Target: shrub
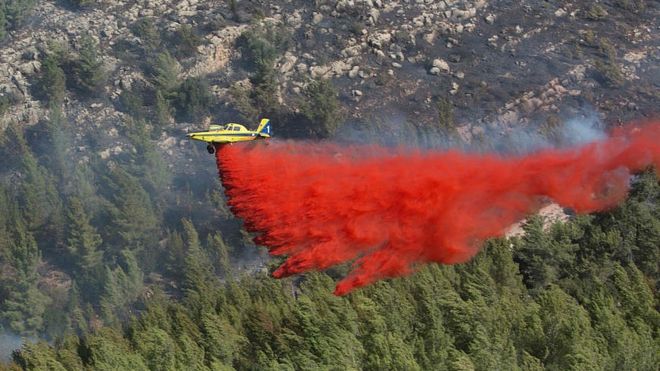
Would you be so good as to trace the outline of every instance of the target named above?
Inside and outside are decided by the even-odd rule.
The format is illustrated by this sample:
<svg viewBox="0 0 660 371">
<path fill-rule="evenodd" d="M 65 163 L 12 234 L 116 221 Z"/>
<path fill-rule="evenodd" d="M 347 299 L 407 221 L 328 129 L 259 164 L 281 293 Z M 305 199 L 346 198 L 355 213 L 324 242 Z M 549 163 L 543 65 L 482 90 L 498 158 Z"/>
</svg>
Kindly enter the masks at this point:
<svg viewBox="0 0 660 371">
<path fill-rule="evenodd" d="M 594 66 L 597 71 L 605 80 L 606 84 L 616 87 L 622 85 L 624 81 L 624 77 L 622 72 L 620 68 L 615 61 L 608 60 L 606 61 L 597 60 L 594 62 Z"/>
<path fill-rule="evenodd" d="M 178 75 L 181 71 L 181 67 L 177 60 L 169 54 L 170 53 L 166 51 L 158 55 L 153 64 L 151 73 L 153 77 L 153 81 L 156 86 L 156 88 L 162 92 L 166 98 L 169 98 L 179 84 Z"/>
<path fill-rule="evenodd" d="M 203 79 L 196 77 L 192 77 L 185 80 L 177 90 L 175 98 L 175 106 L 179 115 L 190 119 L 194 119 L 207 112 L 211 104 L 212 98 L 208 85 Z"/>
<path fill-rule="evenodd" d="M 107 78 L 107 74 L 103 67 L 103 63 L 99 56 L 97 43 L 90 37 L 86 36 L 82 41 L 82 45 L 79 54 L 79 59 L 73 62 L 73 79 L 74 87 L 81 93 L 86 96 L 98 96 Z"/>
<path fill-rule="evenodd" d="M 340 118 L 339 103 L 336 90 L 330 80 L 321 79 L 310 82 L 304 91 L 305 101 L 302 103 L 301 112 L 314 126 L 317 135 L 321 137 L 328 137 L 332 136 L 338 127 L 340 122 Z"/>
<path fill-rule="evenodd" d="M 453 105 L 449 100 L 445 98 L 441 98 L 436 101 L 436 108 L 438 111 L 438 116 L 437 127 L 441 130 L 447 133 L 454 131 L 455 129 L 453 113 Z"/>
<path fill-rule="evenodd" d="M 39 81 L 39 89 L 44 99 L 55 105 L 61 104 L 65 96 L 66 82 L 65 74 L 62 68 L 61 68 L 59 59 L 53 54 L 49 54 L 44 59 L 43 58 Z"/>
<path fill-rule="evenodd" d="M 161 40 L 159 32 L 154 23 L 152 19 L 148 18 L 143 18 L 134 23 L 131 29 L 132 33 L 141 40 L 145 51 L 148 53 L 151 53 L 158 49 L 161 43 Z"/>
<path fill-rule="evenodd" d="M 174 34 L 172 40 L 175 47 L 175 53 L 177 57 L 182 58 L 188 57 L 195 54 L 197 50 L 197 46 L 201 44 L 202 40 L 193 30 L 192 26 L 188 25 L 181 25 L 178 30 Z"/>
<path fill-rule="evenodd" d="M 636 13 L 640 13 L 646 10 L 646 0 L 615 0 L 614 5 L 623 9 Z"/>
<path fill-rule="evenodd" d="M 599 20 L 604 19 L 608 14 L 606 10 L 600 5 L 599 4 L 595 4 L 591 6 L 591 7 L 587 12 L 586 17 L 587 19 L 596 21 Z"/>
</svg>

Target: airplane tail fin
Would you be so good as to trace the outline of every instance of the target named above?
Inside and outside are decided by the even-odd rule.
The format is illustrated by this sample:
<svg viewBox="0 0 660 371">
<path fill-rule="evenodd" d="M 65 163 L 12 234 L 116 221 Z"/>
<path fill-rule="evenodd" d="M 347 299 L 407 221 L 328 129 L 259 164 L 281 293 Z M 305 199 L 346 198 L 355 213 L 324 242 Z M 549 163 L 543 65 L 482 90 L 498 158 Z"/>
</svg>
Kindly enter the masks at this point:
<svg viewBox="0 0 660 371">
<path fill-rule="evenodd" d="M 272 136 L 272 132 L 270 120 L 265 118 L 261 120 L 257 130 L 258 135 L 262 136 L 263 137 L 268 137 Z"/>
</svg>

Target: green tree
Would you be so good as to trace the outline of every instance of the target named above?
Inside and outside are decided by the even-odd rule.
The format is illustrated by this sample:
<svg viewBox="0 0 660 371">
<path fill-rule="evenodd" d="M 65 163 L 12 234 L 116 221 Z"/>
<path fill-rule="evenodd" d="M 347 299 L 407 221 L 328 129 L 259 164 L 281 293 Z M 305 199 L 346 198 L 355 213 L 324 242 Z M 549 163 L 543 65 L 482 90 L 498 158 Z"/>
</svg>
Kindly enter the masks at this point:
<svg viewBox="0 0 660 371">
<path fill-rule="evenodd" d="M 146 52 L 147 56 L 151 56 L 155 51 L 159 49 L 161 42 L 160 34 L 156 26 L 151 18 L 140 18 L 131 28 L 131 30 L 135 36 L 139 37 L 142 42 L 142 45 Z"/>
<path fill-rule="evenodd" d="M 215 259 L 215 264 L 221 277 L 227 278 L 231 277 L 232 273 L 229 248 L 225 242 L 220 232 L 216 232 L 216 233 L 208 237 L 207 245 L 212 253 Z"/>
<path fill-rule="evenodd" d="M 0 2 L 0 40 L 2 40 L 6 35 L 7 20 L 6 18 L 5 11 L 5 7 L 3 2 Z"/>
<path fill-rule="evenodd" d="M 202 249 L 197 232 L 191 221 L 185 219 L 182 221 L 186 248 L 186 256 L 184 262 L 183 289 L 188 303 L 195 311 L 195 313 L 201 312 L 203 308 L 207 308 L 213 303 L 214 297 L 214 287 L 213 283 L 217 281 L 208 254 Z"/>
<path fill-rule="evenodd" d="M 54 249 L 62 242 L 64 234 L 64 222 L 63 206 L 55 185 L 56 183 L 48 170 L 40 165 L 28 146 L 20 129 L 11 125 L 9 131 L 9 137 L 19 158 L 17 162 L 18 166 L 17 170 L 21 180 L 13 196 L 17 199 L 20 210 L 28 229 L 35 234 L 35 238 L 39 241 L 44 251 Z"/>
<path fill-rule="evenodd" d="M 163 96 L 168 99 L 174 97 L 176 88 L 179 84 L 178 76 L 181 71 L 181 67 L 177 60 L 170 55 L 168 51 L 164 51 L 157 56 L 152 67 L 152 78 L 157 90 L 160 91 Z"/>
<path fill-rule="evenodd" d="M 129 119 L 126 123 L 128 129 L 127 135 L 135 149 L 132 154 L 133 173 L 138 179 L 142 179 L 144 187 L 151 193 L 160 193 L 165 191 L 171 179 L 171 172 L 167 167 L 162 157 L 161 152 L 154 144 L 150 137 L 153 129 L 148 126 L 144 120 L 137 120 Z"/>
<path fill-rule="evenodd" d="M 65 115 L 62 111 L 61 106 L 50 103 L 49 106 L 50 110 L 49 119 L 45 124 L 49 142 L 47 162 L 48 169 L 53 172 L 58 179 L 61 186 L 65 186 L 67 181 L 70 181 L 73 170 L 69 160 L 68 151 L 71 146 Z"/>
<path fill-rule="evenodd" d="M 546 368 L 559 370 L 576 369 L 603 369 L 603 366 L 609 362 L 603 339 L 596 335 L 591 326 L 589 315 L 583 307 L 578 304 L 575 300 L 558 287 L 553 285 L 539 296 L 540 311 L 547 354 L 541 358 Z"/>
<path fill-rule="evenodd" d="M 182 24 L 174 34 L 172 40 L 176 48 L 176 56 L 183 58 L 189 57 L 193 55 L 197 52 L 197 47 L 201 44 L 202 40 L 194 31 L 191 25 Z"/>
<path fill-rule="evenodd" d="M 80 199 L 74 197 L 69 200 L 69 211 L 67 217 L 68 222 L 66 246 L 74 266 L 74 270 L 77 280 L 83 284 L 83 289 L 87 297 L 95 297 L 97 292 L 96 288 L 102 271 L 102 261 L 103 253 L 99 248 L 102 243 L 101 237 L 92 225 Z"/>
<path fill-rule="evenodd" d="M 59 361 L 56 352 L 45 342 L 41 341 L 33 344 L 28 342 L 21 350 L 13 354 L 13 360 L 25 370 L 39 370 L 60 371 L 64 371 L 67 369 Z"/>
<path fill-rule="evenodd" d="M 43 328 L 43 316 L 50 299 L 39 291 L 37 287 L 38 279 L 37 267 L 41 261 L 41 256 L 34 237 L 27 229 L 19 217 L 14 216 L 11 238 L 8 246 L 0 247 L 0 251 L 5 251 L 6 257 L 13 273 L 2 278 L 6 293 L 4 299 L 0 304 L 0 317 L 12 331 L 21 334 L 33 335 Z"/>
<path fill-rule="evenodd" d="M 115 167 L 110 174 L 109 183 L 113 204 L 110 210 L 112 218 L 111 229 L 105 232 L 109 235 L 118 237 L 113 238 L 115 250 L 127 248 L 138 252 L 146 248 L 155 247 L 157 243 L 158 221 L 151 199 L 138 180 L 119 167 Z M 108 242 L 108 238 L 103 238 Z"/>
<path fill-rule="evenodd" d="M 131 350 L 130 344 L 115 330 L 106 328 L 91 335 L 87 338 L 85 350 L 87 351 L 90 367 L 96 370 L 108 371 L 125 370 L 133 370 L 137 371 L 145 370 L 149 370 L 143 358 Z"/>
<path fill-rule="evenodd" d="M 165 271 L 179 282 L 183 280 L 183 274 L 185 266 L 184 264 L 186 252 L 185 251 L 183 238 L 179 232 L 176 231 L 172 232 L 168 232 L 166 246 L 166 255 Z"/>
<path fill-rule="evenodd" d="M 150 370 L 160 370 L 164 371 L 180 369 L 176 366 L 185 367 L 185 365 L 177 365 L 176 356 L 179 351 L 174 341 L 166 331 L 153 327 L 137 333 L 134 339 L 135 344 L 138 351 L 142 356 Z"/>
<path fill-rule="evenodd" d="M 139 268 L 134 253 L 128 250 L 124 250 L 121 254 L 121 261 L 119 265 L 111 270 L 107 265 L 104 280 L 104 292 L 100 300 L 101 312 L 103 318 L 107 324 L 113 325 L 117 325 L 128 318 L 129 309 L 137 299 L 142 291 L 144 282 L 142 271 Z"/>
<path fill-rule="evenodd" d="M 177 90 L 174 102 L 178 114 L 183 117 L 192 118 L 196 118 L 208 112 L 208 110 L 212 102 L 212 97 L 207 83 L 204 79 L 197 77 L 190 77 L 183 82 Z"/>
<path fill-rule="evenodd" d="M 553 226 L 553 235 L 544 231 L 544 219 L 539 216 L 533 216 L 528 219 L 523 226 L 525 234 L 521 239 L 516 241 L 515 257 L 519 264 L 527 287 L 534 291 L 541 289 L 563 277 L 570 270 L 574 263 L 574 252 L 576 247 L 572 242 L 570 236 L 571 231 L 558 225 Z"/>
<path fill-rule="evenodd" d="M 36 3 L 36 0 L 2 0 L 0 4 L 4 9 L 4 14 L 6 21 L 7 26 L 9 26 L 5 28 L 11 29 L 15 29 L 20 26 L 23 21 L 30 13 L 32 9 Z"/>
<path fill-rule="evenodd" d="M 104 69 L 102 59 L 99 55 L 99 48 L 97 43 L 89 36 L 85 36 L 82 40 L 81 47 L 79 51 L 79 58 L 74 62 L 73 69 L 73 77 L 75 86 L 83 96 L 99 96 L 107 78 L 107 74 Z"/>
<path fill-rule="evenodd" d="M 62 104 L 65 95 L 66 85 L 66 79 L 63 68 L 61 68 L 60 61 L 54 53 L 48 53 L 42 61 L 39 82 L 39 86 L 43 95 L 51 105 L 58 106 Z"/>
<path fill-rule="evenodd" d="M 224 365 L 232 365 L 235 359 L 239 357 L 240 351 L 246 340 L 226 319 L 212 313 L 206 312 L 202 314 L 201 323 L 201 328 L 204 335 L 203 345 L 211 359 L 211 362 L 219 362 Z"/>
<path fill-rule="evenodd" d="M 301 106 L 301 112 L 310 122 L 314 123 L 317 135 L 323 138 L 332 136 L 338 127 L 340 122 L 339 102 L 337 98 L 337 93 L 333 85 L 330 80 L 321 79 L 312 81 L 308 84 L 303 93 L 305 98 Z"/>
<path fill-rule="evenodd" d="M 165 126 L 170 123 L 172 119 L 172 115 L 173 111 L 169 103 L 160 89 L 157 89 L 155 95 L 155 102 L 154 106 L 155 116 L 155 122 L 161 126 Z"/>
</svg>

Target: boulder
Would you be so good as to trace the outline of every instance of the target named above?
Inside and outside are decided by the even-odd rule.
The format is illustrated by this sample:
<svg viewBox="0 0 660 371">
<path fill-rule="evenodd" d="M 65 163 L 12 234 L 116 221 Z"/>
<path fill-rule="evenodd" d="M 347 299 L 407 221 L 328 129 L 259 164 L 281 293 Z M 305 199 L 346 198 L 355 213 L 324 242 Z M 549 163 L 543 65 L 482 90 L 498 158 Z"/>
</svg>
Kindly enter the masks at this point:
<svg viewBox="0 0 660 371">
<path fill-rule="evenodd" d="M 448 64 L 445 60 L 438 58 L 439 59 L 434 59 L 432 63 L 432 67 L 434 67 L 438 68 L 439 71 L 447 73 L 450 72 L 450 68 Z"/>
</svg>

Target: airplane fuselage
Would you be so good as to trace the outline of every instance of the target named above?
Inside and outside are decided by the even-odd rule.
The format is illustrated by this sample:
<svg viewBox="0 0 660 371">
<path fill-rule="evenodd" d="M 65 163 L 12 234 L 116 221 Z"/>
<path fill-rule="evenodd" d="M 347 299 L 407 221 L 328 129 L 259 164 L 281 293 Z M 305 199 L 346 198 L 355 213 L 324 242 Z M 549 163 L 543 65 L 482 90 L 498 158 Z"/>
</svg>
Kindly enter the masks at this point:
<svg viewBox="0 0 660 371">
<path fill-rule="evenodd" d="M 253 131 L 247 129 L 242 125 L 234 123 L 229 123 L 225 125 L 211 125 L 207 131 L 197 132 L 187 134 L 187 137 L 191 139 L 205 142 L 209 144 L 207 148 L 209 153 L 213 153 L 216 146 L 217 145 L 248 141 L 259 139 L 266 139 L 271 137 L 271 127 L 268 119 L 262 119 L 257 130 Z"/>
</svg>

